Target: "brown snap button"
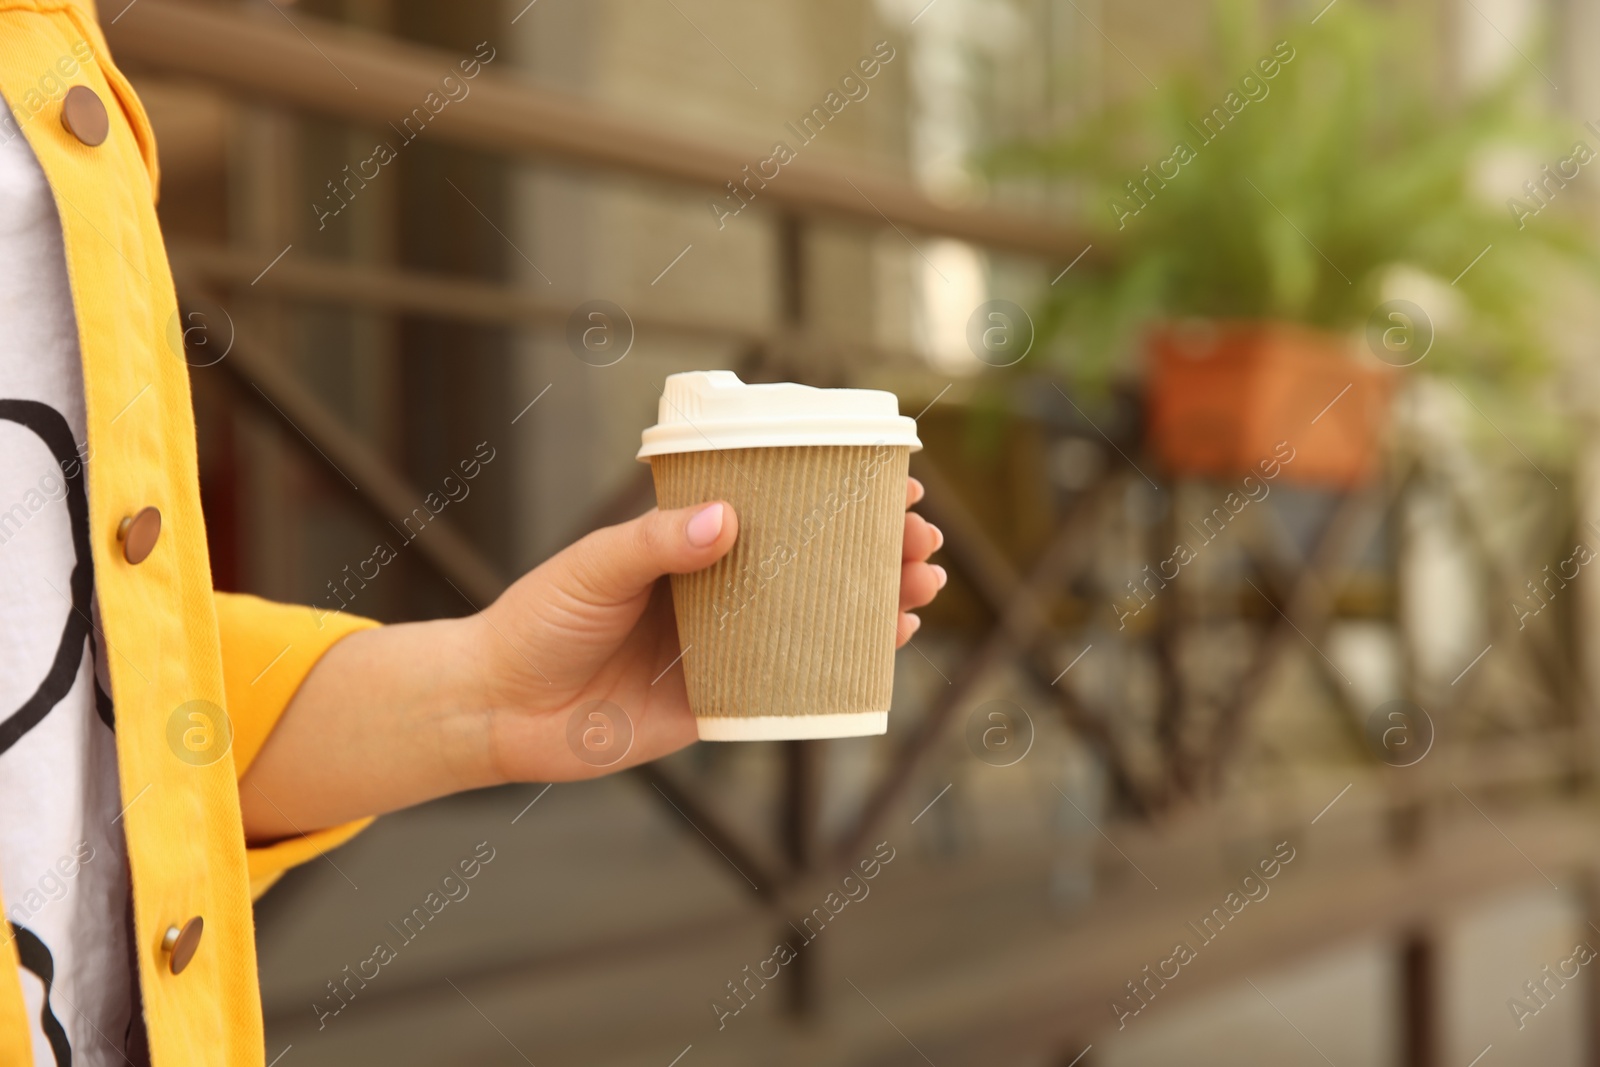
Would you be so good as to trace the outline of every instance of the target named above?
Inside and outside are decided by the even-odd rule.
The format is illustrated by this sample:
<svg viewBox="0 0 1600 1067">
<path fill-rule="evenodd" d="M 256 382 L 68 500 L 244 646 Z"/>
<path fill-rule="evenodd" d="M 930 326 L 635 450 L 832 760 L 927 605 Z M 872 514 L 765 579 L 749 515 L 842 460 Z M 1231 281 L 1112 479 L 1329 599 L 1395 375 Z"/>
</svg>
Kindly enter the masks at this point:
<svg viewBox="0 0 1600 1067">
<path fill-rule="evenodd" d="M 135 514 L 122 520 L 117 531 L 118 540 L 122 542 L 124 558 L 131 564 L 141 564 L 153 551 L 161 532 L 161 514 L 156 507 L 145 507 Z"/>
<path fill-rule="evenodd" d="M 196 952 L 203 933 L 203 917 L 195 916 L 181 926 L 170 925 L 165 932 L 161 945 L 161 950 L 167 961 L 171 974 L 178 975 L 188 966 Z"/>
<path fill-rule="evenodd" d="M 64 127 L 86 146 L 98 146 L 106 140 L 109 130 L 109 120 L 106 108 L 96 93 L 86 85 L 76 85 L 68 90 L 63 100 L 61 118 Z"/>
</svg>

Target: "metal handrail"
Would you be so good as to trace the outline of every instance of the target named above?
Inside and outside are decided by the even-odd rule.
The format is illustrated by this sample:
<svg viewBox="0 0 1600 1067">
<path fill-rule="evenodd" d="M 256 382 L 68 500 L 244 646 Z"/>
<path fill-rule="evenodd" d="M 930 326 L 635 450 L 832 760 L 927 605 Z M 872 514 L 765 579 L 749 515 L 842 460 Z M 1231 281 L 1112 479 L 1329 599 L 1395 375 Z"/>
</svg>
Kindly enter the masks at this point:
<svg viewBox="0 0 1600 1067">
<path fill-rule="evenodd" d="M 542 295 L 540 289 L 388 266 L 298 255 L 290 256 L 263 273 L 261 255 L 212 244 L 173 241 L 167 248 L 175 276 L 207 286 L 242 288 L 311 303 L 485 324 L 557 327 L 567 322 L 575 305 Z M 760 349 L 792 363 L 814 366 L 821 355 L 840 363 L 846 357 L 869 360 L 874 367 L 923 368 L 924 359 L 909 348 L 893 348 L 842 335 L 805 330 L 771 330 L 654 310 L 630 315 L 634 329 L 655 336 L 671 335 L 714 340 L 748 350 Z"/>
<path fill-rule="evenodd" d="M 453 70 L 458 56 L 294 13 L 292 23 L 282 14 L 256 9 L 202 7 L 176 0 L 143 0 L 104 29 L 119 62 L 198 77 L 212 85 L 312 113 L 385 127 L 437 91 L 441 73 Z M 585 168 L 621 172 L 722 193 L 726 182 L 741 178 L 745 166 L 769 153 L 770 143 L 735 147 L 662 131 L 659 125 L 623 116 L 487 68 L 475 78 L 468 101 L 428 129 L 429 139 L 511 156 L 539 156 Z M 876 171 L 800 158 L 784 166 L 779 176 L 760 189 L 756 203 L 806 214 L 823 214 L 877 226 L 886 224 L 1053 260 L 1076 257 L 1089 243 L 1077 229 L 1050 219 L 993 208 L 948 206 L 935 202 L 908 181 Z"/>
</svg>

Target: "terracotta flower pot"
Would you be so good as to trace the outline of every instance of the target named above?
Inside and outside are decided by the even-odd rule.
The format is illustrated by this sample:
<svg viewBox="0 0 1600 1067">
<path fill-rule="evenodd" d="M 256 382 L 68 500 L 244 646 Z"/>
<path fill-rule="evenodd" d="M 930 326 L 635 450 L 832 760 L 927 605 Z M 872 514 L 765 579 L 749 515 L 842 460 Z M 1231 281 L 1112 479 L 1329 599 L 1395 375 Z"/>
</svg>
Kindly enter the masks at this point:
<svg viewBox="0 0 1600 1067">
<path fill-rule="evenodd" d="M 1300 484 L 1346 489 L 1365 483 L 1377 472 L 1382 434 L 1396 378 L 1391 367 L 1357 358 L 1342 337 L 1296 325 L 1251 321 L 1198 321 L 1160 325 L 1148 335 L 1148 433 L 1150 449 L 1168 473 L 1180 477 L 1236 478 L 1255 471 L 1285 441 L 1294 451 L 1293 461 L 1282 465 L 1281 478 Z"/>
</svg>

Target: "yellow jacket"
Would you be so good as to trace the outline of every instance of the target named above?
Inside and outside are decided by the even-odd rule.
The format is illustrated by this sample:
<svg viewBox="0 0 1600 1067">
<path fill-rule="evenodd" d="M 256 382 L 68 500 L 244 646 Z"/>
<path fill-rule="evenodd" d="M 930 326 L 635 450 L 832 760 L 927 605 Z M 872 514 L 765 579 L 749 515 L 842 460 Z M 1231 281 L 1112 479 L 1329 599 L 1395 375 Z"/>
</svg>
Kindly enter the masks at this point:
<svg viewBox="0 0 1600 1067">
<path fill-rule="evenodd" d="M 252 850 L 245 847 L 236 785 L 305 676 L 332 643 L 369 622 L 344 615 L 317 619 L 312 611 L 213 591 L 198 491 L 194 424 L 171 278 L 155 211 L 158 172 L 153 137 L 142 106 L 111 61 L 89 0 L 0 0 L 0 89 L 49 180 L 61 219 L 86 385 L 89 525 L 116 720 L 116 738 L 132 889 L 137 964 L 154 1067 L 261 1064 L 264 1056 L 251 901 L 283 871 L 345 841 L 365 824 L 346 825 Z M 0 1066 L 33 1064 L 15 946 L 0 923 Z M 210 763 L 179 755 L 186 716 L 173 714 L 194 700 L 224 707 L 232 729 L 231 749 Z M 70 131 L 63 117 L 65 94 L 84 85 L 103 103 L 110 129 L 96 146 Z M 129 563 L 117 531 L 125 519 L 148 507 L 159 508 L 161 523 L 154 549 L 140 563 Z M 163 938 L 195 917 L 204 919 L 198 948 L 187 968 L 173 975 Z"/>
</svg>

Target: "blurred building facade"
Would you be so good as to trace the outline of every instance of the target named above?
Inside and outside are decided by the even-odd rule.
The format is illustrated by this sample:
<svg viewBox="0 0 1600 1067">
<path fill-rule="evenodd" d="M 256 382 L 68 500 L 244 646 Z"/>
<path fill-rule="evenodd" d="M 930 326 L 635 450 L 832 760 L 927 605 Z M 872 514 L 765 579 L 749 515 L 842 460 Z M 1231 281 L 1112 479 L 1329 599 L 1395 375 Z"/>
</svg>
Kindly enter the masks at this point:
<svg viewBox="0 0 1600 1067">
<path fill-rule="evenodd" d="M 1422 677 L 1443 725 L 1457 672 L 1504 627 L 1480 621 L 1477 606 L 1534 575 L 1586 511 L 1548 502 L 1518 457 L 1429 432 L 1426 389 L 1399 420 L 1418 452 L 1475 462 L 1457 496 L 1435 468 L 1376 521 L 1312 634 L 1270 678 L 1241 761 L 1217 796 L 1143 812 L 1097 743 L 1094 712 L 1154 717 L 1163 669 L 1228 689 L 1341 502 L 1284 489 L 1252 538 L 1278 539 L 1285 594 L 1241 609 L 1238 578 L 1275 550 L 1233 544 L 1198 572 L 1201 635 L 1177 669 L 1107 627 L 1101 601 L 1150 561 L 1162 521 L 1206 506 L 1210 487 L 1154 485 L 1138 467 L 1139 414 L 1114 402 L 1085 410 L 1038 379 L 996 394 L 965 340 L 971 311 L 991 296 L 1028 303 L 1080 247 L 1044 254 L 896 224 L 871 194 L 844 215 L 779 197 L 798 171 L 729 192 L 673 178 L 672 144 L 706 143 L 755 168 L 781 140 L 818 168 L 895 176 L 938 208 L 1012 211 L 1068 234 L 1082 205 L 1057 184 L 986 186 L 963 161 L 994 142 L 1074 122 L 1203 45 L 1210 5 L 979 0 L 751 5 L 705 2 L 432 5 L 393 0 L 202 6 L 193 41 L 224 25 L 309 43 L 326 82 L 350 81 L 336 44 L 446 74 L 469 56 L 482 68 L 438 108 L 364 118 L 169 54 L 155 37 L 194 10 L 170 0 L 143 0 L 111 34 L 151 112 L 163 154 L 162 216 L 197 343 L 239 347 L 214 365 L 191 346 L 206 503 L 218 585 L 393 621 L 464 612 L 590 527 L 647 508 L 652 496 L 633 452 L 667 373 L 729 365 L 749 379 L 893 387 L 929 445 L 926 481 L 945 490 L 956 580 L 899 667 L 891 738 L 798 749 L 698 747 L 667 762 L 670 779 L 506 788 L 397 815 L 272 891 L 258 909 L 270 1058 L 291 1045 L 295 1063 L 876 1063 L 1469 1063 L 1594 1063 L 1594 982 L 1526 991 L 1586 937 L 1593 841 L 1584 759 L 1551 757 L 1591 744 L 1584 703 L 1551 679 L 1585 672 L 1582 598 L 1552 626 L 1548 660 L 1487 658 L 1472 681 L 1499 724 L 1407 776 L 1362 747 L 1366 714 Z M 1577 2 L 1418 0 L 1433 37 L 1417 46 L 1445 84 L 1466 84 L 1550 38 L 1552 102 L 1570 116 L 1600 113 L 1600 83 L 1585 57 L 1600 21 Z M 662 136 L 661 174 L 606 166 L 608 127 L 572 154 L 523 152 L 506 120 L 537 121 L 538 107 L 479 114 L 494 81 L 628 117 L 636 137 Z M 882 839 L 896 856 L 789 974 L 750 982 L 784 917 L 803 914 Z M 1274 890 L 1178 978 L 1150 980 L 1185 932 L 1284 840 L 1298 850 Z M 1073 521 L 1072 573 L 1030 653 L 968 669 Z M 858 856 L 819 855 L 849 829 L 947 690 L 964 688 Z M 773 869 L 801 872 L 786 896 L 768 897 L 670 796 L 684 782 Z M 1011 766 L 980 759 L 962 731 L 994 701 L 1031 712 L 1028 755 Z M 468 895 L 406 927 L 445 867 L 484 844 L 494 853 Z M 851 99 L 818 131 L 796 129 L 836 89 Z M 375 506 L 372 483 L 346 455 L 396 476 Z M 597 321 L 617 337 L 599 352 L 572 339 Z M 881 68 L 853 94 L 840 84 L 868 56 Z M 369 579 L 375 542 L 410 545 Z M 1590 477 L 1581 449 L 1554 480 Z M 986 431 L 982 415 L 997 403 L 1016 417 Z M 375 941 L 399 950 L 370 977 Z M 1340 699 L 1318 657 L 1357 693 Z M 1130 740 L 1134 770 L 1160 761 Z M 466 144 L 450 128 L 491 128 Z"/>
</svg>

